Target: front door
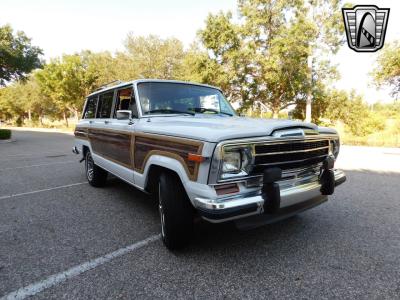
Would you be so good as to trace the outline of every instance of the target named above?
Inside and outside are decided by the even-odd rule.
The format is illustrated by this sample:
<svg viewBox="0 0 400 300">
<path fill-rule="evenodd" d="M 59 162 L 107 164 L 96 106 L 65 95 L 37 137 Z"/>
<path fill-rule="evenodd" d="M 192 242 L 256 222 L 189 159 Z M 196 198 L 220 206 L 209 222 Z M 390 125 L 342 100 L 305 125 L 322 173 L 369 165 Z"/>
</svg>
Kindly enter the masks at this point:
<svg viewBox="0 0 400 300">
<path fill-rule="evenodd" d="M 115 175 L 128 182 L 134 183 L 133 172 L 133 154 L 134 128 L 137 121 L 137 112 L 135 99 L 132 91 L 132 87 L 128 86 L 114 91 L 113 93 L 114 101 L 109 115 L 109 108 L 103 115 L 100 110 L 93 129 L 91 129 L 93 138 L 92 147 L 94 152 L 100 157 L 101 165 L 110 171 Z M 133 120 L 117 120 L 117 110 L 128 110 L 132 111 Z M 104 94 L 99 97 L 99 108 L 103 105 L 101 101 L 109 101 L 110 95 Z"/>
</svg>

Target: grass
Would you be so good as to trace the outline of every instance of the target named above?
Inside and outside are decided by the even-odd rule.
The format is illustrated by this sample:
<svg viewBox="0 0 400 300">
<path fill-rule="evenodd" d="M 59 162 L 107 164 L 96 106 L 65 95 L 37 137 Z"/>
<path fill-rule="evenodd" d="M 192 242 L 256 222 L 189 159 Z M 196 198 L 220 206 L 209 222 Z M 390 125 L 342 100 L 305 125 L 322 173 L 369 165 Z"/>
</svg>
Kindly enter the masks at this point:
<svg viewBox="0 0 400 300">
<path fill-rule="evenodd" d="M 351 133 L 345 129 L 345 126 L 339 124 L 336 128 L 340 134 L 342 143 L 346 145 L 364 146 L 385 147 L 400 147 L 400 119 L 387 119 L 385 123 L 384 129 L 380 130 L 376 130 L 372 133 L 368 135 L 364 136 L 357 136 Z"/>
<path fill-rule="evenodd" d="M 0 129 L 0 140 L 3 140 L 10 139 L 12 134 L 11 135 L 11 130 L 7 129 Z"/>
<path fill-rule="evenodd" d="M 341 136 L 342 143 L 346 145 L 368 146 L 383 147 L 400 147 L 400 134 L 393 134 L 389 132 L 382 131 L 374 134 L 369 135 L 362 137 L 354 136 L 350 134 L 345 134 Z"/>
</svg>

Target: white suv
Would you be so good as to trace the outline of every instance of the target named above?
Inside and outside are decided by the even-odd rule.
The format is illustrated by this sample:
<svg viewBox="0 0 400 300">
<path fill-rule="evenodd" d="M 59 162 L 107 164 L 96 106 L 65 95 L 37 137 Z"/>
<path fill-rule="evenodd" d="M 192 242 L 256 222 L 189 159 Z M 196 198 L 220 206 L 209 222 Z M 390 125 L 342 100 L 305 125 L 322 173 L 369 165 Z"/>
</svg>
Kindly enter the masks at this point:
<svg viewBox="0 0 400 300">
<path fill-rule="evenodd" d="M 338 133 L 333 129 L 319 127 L 313 124 L 288 120 L 264 119 L 254 119 L 238 116 L 219 88 L 194 83 L 160 80 L 138 80 L 103 88 L 89 95 L 86 100 L 82 118 L 76 127 L 74 153 L 81 154 L 84 161 L 87 179 L 92 186 L 99 187 L 105 185 L 107 174 L 111 173 L 139 189 L 155 196 L 159 204 L 162 237 L 165 244 L 171 250 L 187 245 L 192 233 L 194 215 L 198 215 L 207 221 L 215 223 L 233 220 L 239 228 L 250 228 L 283 219 L 320 204 L 327 200 L 327 195 L 332 194 L 336 186 L 344 182 L 346 178 L 342 171 L 333 168 L 340 146 Z"/>
</svg>

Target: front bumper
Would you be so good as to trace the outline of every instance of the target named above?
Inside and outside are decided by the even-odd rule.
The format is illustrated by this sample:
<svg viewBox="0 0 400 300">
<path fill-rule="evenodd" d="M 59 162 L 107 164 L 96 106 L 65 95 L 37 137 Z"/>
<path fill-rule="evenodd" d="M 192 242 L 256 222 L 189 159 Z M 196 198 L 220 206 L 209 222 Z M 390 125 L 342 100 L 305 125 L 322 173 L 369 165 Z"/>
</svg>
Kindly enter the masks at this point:
<svg viewBox="0 0 400 300">
<path fill-rule="evenodd" d="M 215 223 L 244 218 L 263 213 L 264 200 L 260 192 L 256 194 L 238 195 L 215 199 L 208 199 L 197 197 L 194 200 L 195 206 L 203 218 L 211 222 Z M 290 216 L 306 209 L 303 204 L 309 203 L 311 208 L 327 200 L 327 196 L 322 195 L 320 191 L 321 186 L 317 175 L 309 177 L 287 181 L 279 181 L 281 201 L 280 208 L 276 215 L 280 215 L 279 219 L 283 219 L 282 214 L 285 211 L 290 211 Z M 347 179 L 343 171 L 335 169 L 334 172 L 335 182 L 335 186 L 342 184 Z M 298 211 L 293 211 L 296 207 L 300 207 Z"/>
</svg>

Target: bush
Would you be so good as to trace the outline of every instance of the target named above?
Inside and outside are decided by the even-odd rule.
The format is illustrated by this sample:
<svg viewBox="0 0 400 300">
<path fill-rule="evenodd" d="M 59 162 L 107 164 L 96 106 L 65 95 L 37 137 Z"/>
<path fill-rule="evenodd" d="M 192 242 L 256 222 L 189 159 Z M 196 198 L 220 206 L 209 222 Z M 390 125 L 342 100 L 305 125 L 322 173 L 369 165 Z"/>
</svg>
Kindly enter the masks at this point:
<svg viewBox="0 0 400 300">
<path fill-rule="evenodd" d="M 9 139 L 11 138 L 11 130 L 5 129 L 0 129 L 0 140 Z"/>
</svg>

